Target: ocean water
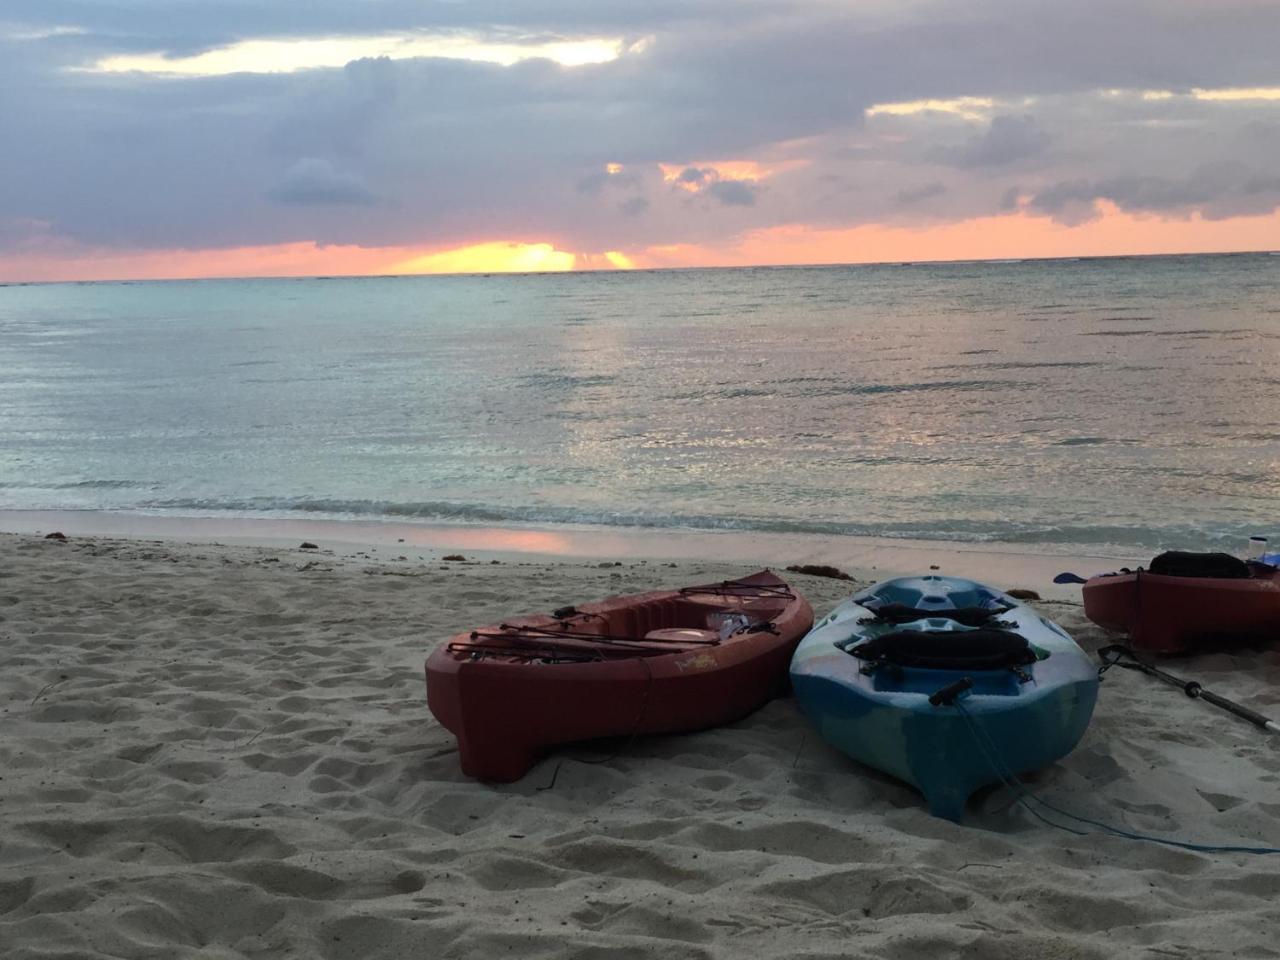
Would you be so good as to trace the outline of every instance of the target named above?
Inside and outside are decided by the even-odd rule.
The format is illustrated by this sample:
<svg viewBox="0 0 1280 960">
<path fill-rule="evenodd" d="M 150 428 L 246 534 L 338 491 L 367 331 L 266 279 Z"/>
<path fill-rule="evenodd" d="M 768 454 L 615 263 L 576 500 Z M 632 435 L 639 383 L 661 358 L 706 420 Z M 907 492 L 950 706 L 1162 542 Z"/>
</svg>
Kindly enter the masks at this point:
<svg viewBox="0 0 1280 960">
<path fill-rule="evenodd" d="M 67 284 L 0 287 L 0 508 L 113 510 L 199 515 L 360 517 L 511 525 L 569 523 L 851 534 L 970 541 L 1235 549 L 1252 532 L 1280 537 L 1280 256 L 1228 256 L 540 275 Z"/>
</svg>

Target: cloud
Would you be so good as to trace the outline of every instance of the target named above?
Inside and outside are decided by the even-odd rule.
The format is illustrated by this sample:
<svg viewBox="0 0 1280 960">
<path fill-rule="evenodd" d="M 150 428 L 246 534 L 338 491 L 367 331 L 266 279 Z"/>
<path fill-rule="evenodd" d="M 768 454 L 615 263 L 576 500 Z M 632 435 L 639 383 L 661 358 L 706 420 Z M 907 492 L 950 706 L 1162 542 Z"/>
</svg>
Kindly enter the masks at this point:
<svg viewBox="0 0 1280 960">
<path fill-rule="evenodd" d="M 895 196 L 895 201 L 901 205 L 909 205 L 940 196 L 945 193 L 947 189 L 945 185 L 935 181 L 918 187 L 906 188 L 898 191 Z"/>
<path fill-rule="evenodd" d="M 575 189 L 580 193 L 594 196 L 599 194 L 609 179 L 609 175 L 603 171 L 597 171 L 583 177 L 577 181 Z"/>
<path fill-rule="evenodd" d="M 567 67 L 616 59 L 622 45 L 618 38 L 581 38 L 541 41 L 535 38 L 473 35 L 462 33 L 427 33 L 415 31 L 402 34 L 326 38 L 253 39 L 179 56 L 169 51 L 108 56 L 76 69 L 92 73 L 136 73 L 169 76 L 207 77 L 240 73 L 284 73 L 328 67 L 340 67 L 353 60 L 363 58 L 406 59 L 432 57 L 479 61 L 507 65 L 531 58 L 549 59 Z"/>
<path fill-rule="evenodd" d="M 686 167 L 674 178 L 677 184 L 689 185 L 695 188 L 700 188 L 706 185 L 718 176 L 714 169 L 708 168 Z"/>
<path fill-rule="evenodd" d="M 993 118 L 985 132 L 958 146 L 938 148 L 936 155 L 939 162 L 963 168 L 1000 166 L 1034 157 L 1044 152 L 1051 140 L 1049 135 L 1037 127 L 1035 119 L 1028 115 L 1021 116 L 1001 115 Z"/>
<path fill-rule="evenodd" d="M 1036 193 L 1030 200 L 1030 207 L 1066 224 L 1078 224 L 1097 217 L 1096 201 L 1108 201 L 1128 212 L 1188 215 L 1193 211 L 1210 220 L 1266 214 L 1280 208 L 1280 176 L 1238 163 L 1203 164 L 1186 177 L 1175 179 L 1144 174 L 1128 174 L 1097 181 L 1079 179 L 1055 184 Z"/>
<path fill-rule="evenodd" d="M 1067 225 L 1078 225 L 1097 218 L 1100 214 L 1095 202 L 1101 195 L 1098 188 L 1088 180 L 1078 179 L 1054 184 L 1037 192 L 1031 197 L 1028 205 L 1031 210 L 1047 214 L 1057 221 Z"/>
<path fill-rule="evenodd" d="M 618 206 L 622 213 L 628 216 L 633 217 L 641 215 L 649 208 L 650 204 L 648 200 L 642 196 L 635 196 L 624 201 Z"/>
<path fill-rule="evenodd" d="M 374 204 L 376 197 L 359 176 L 336 170 L 331 162 L 322 158 L 302 158 L 290 167 L 283 180 L 267 193 L 270 198 L 281 203 L 309 206 L 314 205 L 327 205 Z"/>
<path fill-rule="evenodd" d="M 8 217 L 0 217 L 0 247 L 14 247 L 31 243 L 38 237 L 48 231 L 49 223 L 26 218 Z"/>
<path fill-rule="evenodd" d="M 614 250 L 661 244 L 715 243 L 742 232 L 799 223 L 831 228 L 954 222 L 1016 208 L 1064 222 L 1090 217 L 1099 200 L 1157 216 L 1225 217 L 1268 208 L 1280 144 L 1280 100 L 1211 98 L 1191 91 L 1276 87 L 1280 6 L 1255 0 L 1078 0 L 988 0 L 963 6 L 938 0 L 870 0 L 852 7 L 813 0 L 593 0 L 505 0 L 425 4 L 417 0 L 277 0 L 271 4 L 149 0 L 7 0 L 0 47 L 0 206 L 10 220 L 46 224 L 46 236 L 106 248 L 230 247 L 303 242 L 373 246 L 459 247 L 500 238 L 555 239 L 559 249 Z M 368 58 L 331 68 L 204 77 L 79 73 L 72 69 L 113 56 L 152 53 L 186 56 L 247 41 L 406 34 L 414 31 L 546 43 L 573 37 L 622 37 L 616 60 L 570 67 L 535 58 L 506 65 L 438 57 Z M 757 181 L 710 160 L 730 157 L 776 171 Z M 680 163 L 678 184 L 664 178 L 660 164 Z"/>
<path fill-rule="evenodd" d="M 755 204 L 759 188 L 753 180 L 740 177 L 724 176 L 716 166 L 685 166 L 676 173 L 665 175 L 665 179 L 678 191 L 714 199 L 724 206 L 751 206 Z M 729 164 L 730 169 L 735 165 Z"/>
<path fill-rule="evenodd" d="M 604 168 L 579 179 L 576 184 L 577 191 L 584 194 L 596 196 L 606 187 L 629 189 L 639 189 L 642 184 L 642 178 L 637 171 L 625 169 L 621 164 L 607 163 Z"/>
<path fill-rule="evenodd" d="M 705 192 L 727 206 L 751 206 L 755 204 L 757 187 L 747 181 L 735 180 L 717 180 L 705 186 Z"/>
</svg>

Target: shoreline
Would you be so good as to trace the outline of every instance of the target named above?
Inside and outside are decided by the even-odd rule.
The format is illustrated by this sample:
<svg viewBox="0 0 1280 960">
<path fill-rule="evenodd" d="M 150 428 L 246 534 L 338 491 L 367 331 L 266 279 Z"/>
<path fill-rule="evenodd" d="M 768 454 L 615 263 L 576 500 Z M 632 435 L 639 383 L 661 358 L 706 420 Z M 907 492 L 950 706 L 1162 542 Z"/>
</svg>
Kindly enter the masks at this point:
<svg viewBox="0 0 1280 960">
<path fill-rule="evenodd" d="M 835 566 L 862 581 L 933 572 L 965 577 L 998 586 L 1030 588 L 1051 599 L 1079 598 L 1077 587 L 1052 584 L 1053 576 L 1067 569 L 1085 576 L 1150 560 L 1118 547 L 1105 552 L 1057 544 L 972 543 L 810 534 L 555 525 L 503 526 L 355 520 L 157 515 L 102 511 L 42 511 L 0 510 L 0 533 L 40 535 L 55 531 L 77 537 L 294 548 L 302 541 L 314 542 L 324 551 L 348 557 L 384 549 L 425 561 L 427 552 L 471 552 L 489 559 L 676 561 L 771 565 L 816 564 Z"/>
</svg>

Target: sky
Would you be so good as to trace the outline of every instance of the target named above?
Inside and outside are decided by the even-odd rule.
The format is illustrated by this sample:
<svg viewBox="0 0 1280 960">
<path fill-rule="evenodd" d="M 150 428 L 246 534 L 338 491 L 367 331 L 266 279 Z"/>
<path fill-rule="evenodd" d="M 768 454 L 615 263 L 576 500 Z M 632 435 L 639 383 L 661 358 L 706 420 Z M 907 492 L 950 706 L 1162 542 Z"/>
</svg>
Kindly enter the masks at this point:
<svg viewBox="0 0 1280 960">
<path fill-rule="evenodd" d="M 1280 229 L 1280 0 L 440 0 L 5 0 L 0 6 L 0 281 L 637 268 L 1095 255 L 1279 249 Z"/>
</svg>

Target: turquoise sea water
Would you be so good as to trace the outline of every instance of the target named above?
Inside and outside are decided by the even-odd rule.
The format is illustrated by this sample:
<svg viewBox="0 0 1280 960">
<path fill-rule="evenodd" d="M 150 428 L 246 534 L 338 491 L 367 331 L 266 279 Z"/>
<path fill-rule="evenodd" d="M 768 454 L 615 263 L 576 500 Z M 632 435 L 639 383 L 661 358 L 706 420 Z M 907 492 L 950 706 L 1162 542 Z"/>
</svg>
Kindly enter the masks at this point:
<svg viewBox="0 0 1280 960">
<path fill-rule="evenodd" d="M 1280 536 L 1280 256 L 1236 255 L 1007 263 L 714 270 L 526 276 L 204 281 L 0 287 L 0 508 L 104 509 L 185 514 L 360 517 L 501 524 L 568 523 L 787 531 L 980 541 L 1236 548 L 1250 532 Z"/>
</svg>

